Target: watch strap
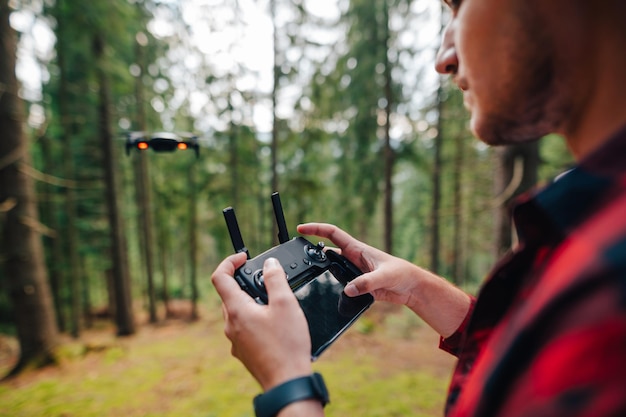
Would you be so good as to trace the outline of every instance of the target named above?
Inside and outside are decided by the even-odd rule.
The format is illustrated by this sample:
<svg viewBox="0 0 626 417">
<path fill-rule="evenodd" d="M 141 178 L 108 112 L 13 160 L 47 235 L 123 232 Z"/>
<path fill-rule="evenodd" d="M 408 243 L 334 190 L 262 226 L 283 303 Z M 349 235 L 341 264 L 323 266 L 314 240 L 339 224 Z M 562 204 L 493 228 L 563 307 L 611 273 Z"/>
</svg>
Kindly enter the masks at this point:
<svg viewBox="0 0 626 417">
<path fill-rule="evenodd" d="M 285 382 L 273 388 L 262 394 L 257 395 L 253 401 L 255 413 L 256 417 L 275 417 L 281 409 L 294 402 L 310 399 L 318 399 L 324 407 L 329 401 L 329 394 L 321 374 L 314 373 L 310 375 L 293 379 Z"/>
</svg>

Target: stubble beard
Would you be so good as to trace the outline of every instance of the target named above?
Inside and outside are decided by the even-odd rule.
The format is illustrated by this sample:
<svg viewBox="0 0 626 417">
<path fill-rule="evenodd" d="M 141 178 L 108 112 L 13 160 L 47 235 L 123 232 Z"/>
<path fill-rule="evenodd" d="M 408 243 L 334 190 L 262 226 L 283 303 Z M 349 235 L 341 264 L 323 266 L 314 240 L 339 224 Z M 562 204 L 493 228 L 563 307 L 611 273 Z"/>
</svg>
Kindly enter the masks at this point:
<svg viewBox="0 0 626 417">
<path fill-rule="evenodd" d="M 550 133 L 558 132 L 571 113 L 571 105 L 566 97 L 568 88 L 565 84 L 567 68 L 555 61 L 555 47 L 548 36 L 544 35 L 538 30 L 531 35 L 527 31 L 516 44 L 511 46 L 510 53 L 505 58 L 512 64 L 510 71 L 516 74 L 509 82 L 497 88 L 505 91 L 499 103 L 490 110 L 479 116 L 482 120 L 473 120 L 476 135 L 487 144 L 496 146 L 501 145 L 519 144 L 534 141 Z M 527 44 L 523 51 L 517 46 Z M 525 64 L 525 68 L 518 67 Z"/>
</svg>

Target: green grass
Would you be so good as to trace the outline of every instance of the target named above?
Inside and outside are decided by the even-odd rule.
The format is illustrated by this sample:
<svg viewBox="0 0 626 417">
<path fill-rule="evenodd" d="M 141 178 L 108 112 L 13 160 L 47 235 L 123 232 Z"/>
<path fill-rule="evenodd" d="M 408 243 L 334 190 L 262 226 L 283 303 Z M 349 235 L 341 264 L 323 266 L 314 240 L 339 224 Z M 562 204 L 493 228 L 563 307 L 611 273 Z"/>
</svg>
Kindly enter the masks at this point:
<svg viewBox="0 0 626 417">
<path fill-rule="evenodd" d="M 251 401 L 260 388 L 240 363 L 229 355 L 230 345 L 223 335 L 221 321 L 213 317 L 212 322 L 203 321 L 190 325 L 176 324 L 159 327 L 144 327 L 136 337 L 115 340 L 108 331 L 86 336 L 96 338 L 105 348 L 94 351 L 77 347 L 76 342 L 69 343 L 66 349 L 73 353 L 59 367 L 30 372 L 9 383 L 0 384 L 0 417 L 105 417 L 109 416 L 142 417 L 238 417 L 253 416 Z M 412 326 L 413 334 L 406 329 L 389 332 L 368 323 L 366 333 L 355 327 L 313 365 L 324 375 L 331 393 L 331 403 L 327 408 L 327 416 L 441 416 L 452 361 L 440 358 L 434 337 L 420 326 Z M 398 327 L 399 316 L 392 327 Z"/>
<path fill-rule="evenodd" d="M 344 367 L 339 368 L 334 364 L 319 367 L 328 383 L 333 401 L 327 411 L 327 416 L 367 416 L 371 417 L 386 416 L 442 416 L 442 403 L 447 385 L 446 381 L 427 372 L 403 371 L 384 377 L 380 377 L 374 363 L 348 363 L 343 361 L 342 365 L 349 365 L 348 373 Z"/>
</svg>

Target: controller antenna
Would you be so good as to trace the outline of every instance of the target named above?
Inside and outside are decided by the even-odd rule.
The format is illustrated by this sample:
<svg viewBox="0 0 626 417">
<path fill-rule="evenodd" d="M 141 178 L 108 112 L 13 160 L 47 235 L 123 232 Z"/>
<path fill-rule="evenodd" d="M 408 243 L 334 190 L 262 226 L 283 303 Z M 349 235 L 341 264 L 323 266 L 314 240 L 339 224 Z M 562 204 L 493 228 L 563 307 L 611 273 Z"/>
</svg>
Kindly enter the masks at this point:
<svg viewBox="0 0 626 417">
<path fill-rule="evenodd" d="M 274 212 L 278 228 L 278 239 L 281 244 L 290 240 L 286 224 L 280 197 L 278 192 L 274 192 L 271 196 Z"/>
<path fill-rule="evenodd" d="M 234 209 L 232 207 L 228 207 L 223 210 L 224 216 L 230 236 L 235 252 L 238 253 L 245 252 L 249 260 L 251 258 L 249 252 L 244 243 L 241 234 L 236 217 Z"/>
</svg>

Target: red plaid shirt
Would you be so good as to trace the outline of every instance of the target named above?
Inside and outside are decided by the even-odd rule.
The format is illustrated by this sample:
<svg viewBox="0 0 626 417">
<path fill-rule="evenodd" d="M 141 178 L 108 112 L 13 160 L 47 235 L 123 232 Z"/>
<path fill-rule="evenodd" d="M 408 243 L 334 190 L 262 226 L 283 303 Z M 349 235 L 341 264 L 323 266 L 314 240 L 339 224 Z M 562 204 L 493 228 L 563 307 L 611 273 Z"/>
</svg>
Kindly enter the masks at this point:
<svg viewBox="0 0 626 417">
<path fill-rule="evenodd" d="M 520 202 L 512 212 L 519 238 L 518 246 L 494 268 L 458 332 L 441 342 L 441 348 L 457 356 L 459 360 L 451 382 L 446 408 L 446 417 L 493 416 L 507 417 L 582 416 L 626 416 L 626 129 L 623 130 L 571 171 L 539 193 Z"/>
</svg>

